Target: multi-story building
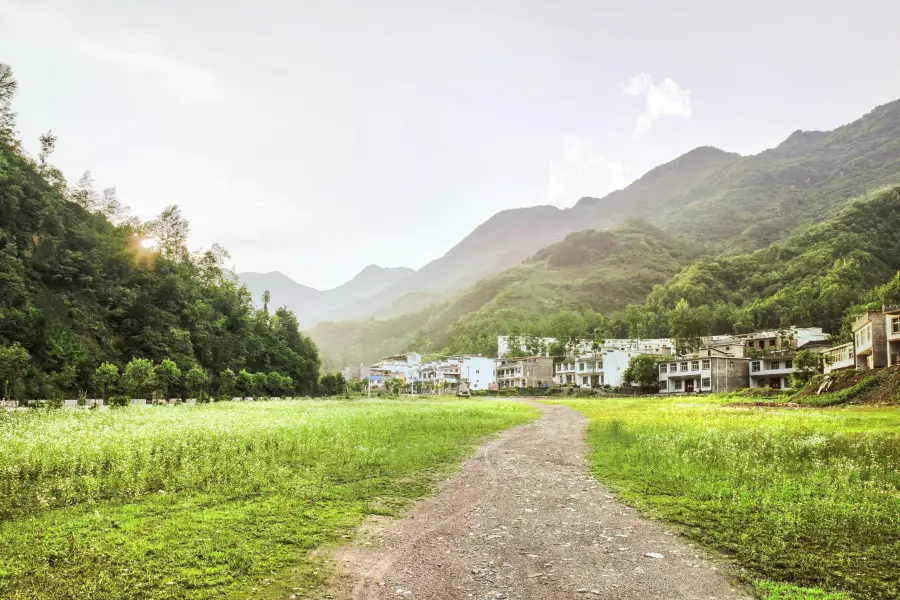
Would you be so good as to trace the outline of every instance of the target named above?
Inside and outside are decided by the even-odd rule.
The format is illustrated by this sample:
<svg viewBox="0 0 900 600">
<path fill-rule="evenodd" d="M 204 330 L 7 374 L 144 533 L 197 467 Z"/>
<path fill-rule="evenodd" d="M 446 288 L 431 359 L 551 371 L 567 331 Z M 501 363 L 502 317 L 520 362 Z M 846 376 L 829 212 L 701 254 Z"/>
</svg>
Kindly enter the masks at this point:
<svg viewBox="0 0 900 600">
<path fill-rule="evenodd" d="M 859 315 L 854 322 L 851 329 L 853 337 L 855 361 L 857 369 L 866 370 L 877 368 L 882 368 L 888 365 L 887 340 L 887 320 L 884 312 L 872 310 Z"/>
<path fill-rule="evenodd" d="M 767 387 L 777 389 L 785 389 L 791 387 L 791 376 L 796 370 L 793 363 L 793 354 L 789 348 L 763 357 L 750 359 L 749 380 L 749 387 L 753 388 L 760 387 Z"/>
<path fill-rule="evenodd" d="M 559 385 L 573 385 L 581 387 L 589 386 L 594 388 L 606 385 L 613 387 L 621 387 L 623 383 L 623 375 L 629 364 L 632 357 L 642 354 L 650 354 L 651 352 L 639 351 L 635 348 L 629 349 L 608 349 L 575 358 L 565 359 L 555 364 L 554 369 L 554 382 Z"/>
<path fill-rule="evenodd" d="M 582 339 L 570 349 L 573 356 L 585 356 L 597 351 L 605 349 L 618 349 L 622 350 L 633 349 L 642 353 L 655 354 L 667 354 L 672 352 L 674 347 L 673 342 L 669 339 L 643 339 L 639 340 L 623 339 L 605 339 L 599 347 L 595 347 L 595 342 L 591 339 Z M 505 358 L 510 352 L 510 336 L 498 336 L 498 357 Z M 557 342 L 556 338 L 547 337 L 537 340 L 547 350 L 540 355 L 549 355 L 549 350 Z M 519 337 L 520 346 L 519 351 L 523 353 L 530 352 L 526 337 Z"/>
<path fill-rule="evenodd" d="M 772 330 L 736 335 L 735 338 L 741 340 L 744 345 L 745 350 L 765 351 L 779 349 L 788 346 L 795 348 L 800 348 L 812 342 L 822 342 L 827 340 L 829 336 L 820 327 L 799 327 L 793 326 L 783 330 Z"/>
<path fill-rule="evenodd" d="M 440 392 L 449 393 L 455 393 L 458 389 L 460 377 L 459 360 L 451 359 L 421 364 L 416 378 L 413 382 L 413 393 L 427 392 L 436 393 Z"/>
<path fill-rule="evenodd" d="M 496 383 L 495 368 L 495 359 L 481 356 L 471 355 L 464 355 L 456 358 L 459 362 L 459 373 L 460 377 L 468 386 L 469 390 L 487 390 L 491 384 Z"/>
<path fill-rule="evenodd" d="M 854 343 L 850 342 L 829 347 L 822 350 L 822 354 L 824 358 L 824 369 L 825 374 L 838 370 L 855 368 L 856 364 L 854 352 Z"/>
<path fill-rule="evenodd" d="M 882 308 L 885 315 L 887 350 L 887 362 L 888 366 L 900 365 L 900 306 L 886 306 Z"/>
<path fill-rule="evenodd" d="M 701 354 L 688 355 L 677 359 L 667 360 L 659 364 L 659 385 L 660 393 L 679 394 L 728 392 L 748 386 L 750 359 L 731 356 L 711 348 L 703 348 Z"/>
<path fill-rule="evenodd" d="M 496 380 L 499 388 L 510 387 L 546 387 L 552 385 L 553 373 L 553 359 L 549 357 L 525 357 L 517 358 L 496 359 Z"/>
</svg>

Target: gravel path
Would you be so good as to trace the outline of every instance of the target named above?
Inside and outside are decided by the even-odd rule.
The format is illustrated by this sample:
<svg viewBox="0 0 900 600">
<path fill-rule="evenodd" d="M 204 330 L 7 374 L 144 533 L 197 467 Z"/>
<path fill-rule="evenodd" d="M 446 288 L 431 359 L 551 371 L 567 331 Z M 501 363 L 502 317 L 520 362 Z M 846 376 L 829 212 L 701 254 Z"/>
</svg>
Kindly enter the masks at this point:
<svg viewBox="0 0 900 600">
<path fill-rule="evenodd" d="M 528 425 L 512 429 L 480 448 L 442 488 L 439 494 L 418 503 L 404 519 L 370 519 L 354 541 L 334 553 L 338 578 L 330 598 L 440 600 L 444 599 L 509 600 L 588 598 L 627 600 L 672 599 L 749 600 L 750 596 L 733 585 L 720 566 L 684 540 L 620 504 L 590 476 L 584 459 L 586 418 L 565 406 L 536 405 L 544 411 L 543 417 Z"/>
</svg>

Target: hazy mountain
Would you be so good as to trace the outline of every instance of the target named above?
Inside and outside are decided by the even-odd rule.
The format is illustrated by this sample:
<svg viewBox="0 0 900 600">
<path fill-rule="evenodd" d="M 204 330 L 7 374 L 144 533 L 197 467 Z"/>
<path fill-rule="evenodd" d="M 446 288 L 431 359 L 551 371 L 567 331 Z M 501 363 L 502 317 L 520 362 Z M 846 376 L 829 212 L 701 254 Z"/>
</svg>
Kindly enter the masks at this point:
<svg viewBox="0 0 900 600">
<path fill-rule="evenodd" d="M 569 306 L 569 290 L 585 290 L 574 270 L 556 270 L 549 280 L 514 269 L 486 278 L 457 297 L 447 293 L 455 286 L 463 286 L 468 279 L 520 263 L 523 258 L 577 230 L 611 227 L 629 217 L 641 217 L 670 235 L 688 240 L 712 255 L 739 254 L 765 247 L 840 213 L 849 200 L 885 186 L 900 184 L 900 100 L 878 107 L 858 120 L 828 132 L 795 132 L 778 146 L 745 158 L 708 147 L 696 149 L 651 171 L 626 188 L 600 199 L 584 198 L 569 210 L 545 206 L 499 212 L 443 256 L 407 279 L 365 301 L 371 315 L 393 299 L 415 291 L 439 290 L 453 300 L 418 313 L 407 303 L 410 312 L 392 320 L 322 325 L 313 334 L 334 357 L 350 355 L 363 348 L 359 340 L 393 339 L 394 344 L 379 344 L 377 349 L 391 352 L 405 349 L 419 330 L 441 348 L 463 351 L 463 346 L 441 344 L 440 340 L 452 339 L 456 330 L 476 331 L 480 326 L 466 306 L 481 307 L 467 302 L 494 289 L 501 299 L 515 296 L 524 303 L 545 299 L 546 289 L 537 290 L 530 281 L 546 281 L 556 291 L 558 306 Z M 635 296 L 623 280 L 599 281 L 592 297 L 577 292 L 582 310 L 611 310 L 604 299 Z M 508 318 L 510 307 L 503 302 L 483 308 Z M 497 326 L 473 334 L 479 345 L 486 342 Z M 361 305 L 349 305 L 347 316 L 359 316 Z M 436 321 L 436 315 L 455 316 L 457 321 Z M 632 251 L 618 246 L 611 258 Z M 505 325 L 521 322 L 518 316 Z M 540 260 L 531 268 L 540 271 Z M 333 336 L 338 331 L 344 342 Z M 777 260 L 770 268 L 778 270 Z"/>
<path fill-rule="evenodd" d="M 701 147 L 655 168 L 624 189 L 612 193 L 601 199 L 584 197 L 572 207 L 539 206 L 501 211 L 483 223 L 441 257 L 427 264 L 414 274 L 372 297 L 327 313 L 324 319 L 335 320 L 373 316 L 387 317 L 402 313 L 397 309 L 416 310 L 465 288 L 482 278 L 518 264 L 532 256 L 538 250 L 561 240 L 571 233 L 588 229 L 600 229 L 613 227 L 630 217 L 643 217 L 652 212 L 669 197 L 697 185 L 713 173 L 739 160 L 741 156 L 710 147 Z M 406 300 L 398 305 L 391 308 L 400 297 Z"/>
<path fill-rule="evenodd" d="M 350 280 L 335 288 L 322 291 L 299 283 L 277 271 L 265 273 L 243 272 L 238 274 L 238 278 L 245 284 L 252 295 L 255 304 L 261 307 L 263 291 L 270 291 L 272 309 L 284 305 L 294 311 L 301 325 L 307 327 L 316 323 L 322 315 L 332 310 L 378 293 L 415 273 L 415 271 L 406 267 L 386 268 L 370 264 Z"/>
</svg>

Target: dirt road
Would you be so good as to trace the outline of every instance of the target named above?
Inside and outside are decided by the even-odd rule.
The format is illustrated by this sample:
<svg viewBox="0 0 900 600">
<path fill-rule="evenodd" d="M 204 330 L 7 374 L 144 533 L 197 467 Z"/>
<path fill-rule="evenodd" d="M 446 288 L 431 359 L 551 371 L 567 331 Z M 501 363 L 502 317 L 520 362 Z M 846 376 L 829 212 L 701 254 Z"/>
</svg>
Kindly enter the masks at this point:
<svg viewBox="0 0 900 600">
<path fill-rule="evenodd" d="M 674 599 L 749 600 L 749 595 L 732 585 L 722 568 L 686 542 L 620 504 L 589 475 L 585 458 L 585 417 L 565 406 L 541 406 L 545 414 L 534 423 L 508 431 L 479 449 L 437 495 L 418 504 L 401 520 L 382 519 L 370 521 L 352 544 L 337 551 L 334 557 L 339 575 L 332 597 L 341 599 L 508 599 L 513 600 L 591 598 L 625 600 Z"/>
</svg>

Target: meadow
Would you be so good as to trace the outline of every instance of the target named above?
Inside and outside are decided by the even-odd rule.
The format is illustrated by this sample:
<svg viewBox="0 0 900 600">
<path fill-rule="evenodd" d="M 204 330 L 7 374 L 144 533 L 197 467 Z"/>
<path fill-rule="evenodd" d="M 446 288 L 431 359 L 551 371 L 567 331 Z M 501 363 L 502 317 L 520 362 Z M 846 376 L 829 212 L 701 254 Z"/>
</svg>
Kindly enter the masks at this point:
<svg viewBox="0 0 900 600">
<path fill-rule="evenodd" d="M 564 403 L 582 412 L 589 418 L 588 441 L 593 451 L 592 462 L 596 476 L 623 500 L 731 557 L 739 566 L 742 577 L 755 586 L 759 597 L 774 600 L 900 599 L 900 409 L 862 406 L 821 409 L 768 409 L 728 406 L 726 397 L 572 400 Z"/>
<path fill-rule="evenodd" d="M 321 560 L 309 554 L 317 548 L 343 539 L 368 514 L 391 514 L 410 500 L 424 494 L 486 435 L 532 420 L 538 412 L 524 405 L 489 401 L 435 400 L 288 401 L 129 408 L 106 411 L 32 411 L 0 415 L 0 599 L 71 599 L 280 598 L 293 593 L 301 596 L 323 584 L 329 574 Z"/>
</svg>

